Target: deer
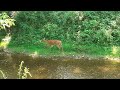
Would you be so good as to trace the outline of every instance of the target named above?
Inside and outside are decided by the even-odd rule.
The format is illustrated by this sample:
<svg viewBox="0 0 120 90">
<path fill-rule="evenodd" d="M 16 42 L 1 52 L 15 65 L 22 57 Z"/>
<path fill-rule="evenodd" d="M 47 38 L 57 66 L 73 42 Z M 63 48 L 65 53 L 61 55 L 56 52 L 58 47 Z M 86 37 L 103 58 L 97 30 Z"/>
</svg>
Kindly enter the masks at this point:
<svg viewBox="0 0 120 90">
<path fill-rule="evenodd" d="M 60 40 L 47 40 L 43 39 L 39 42 L 42 42 L 46 44 L 48 44 L 46 45 L 52 48 L 54 46 L 56 46 L 60 51 L 60 48 L 63 52 L 62 41 Z"/>
</svg>

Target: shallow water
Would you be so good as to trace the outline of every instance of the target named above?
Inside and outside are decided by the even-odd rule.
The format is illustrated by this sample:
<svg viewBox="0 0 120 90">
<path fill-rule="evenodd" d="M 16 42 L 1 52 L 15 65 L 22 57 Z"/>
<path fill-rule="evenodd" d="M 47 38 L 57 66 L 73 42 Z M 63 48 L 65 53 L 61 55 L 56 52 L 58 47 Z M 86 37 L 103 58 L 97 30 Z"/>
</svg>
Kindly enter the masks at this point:
<svg viewBox="0 0 120 90">
<path fill-rule="evenodd" d="M 68 57 L 49 57 L 51 58 L 45 57 L 33 57 L 22 54 L 8 54 L 10 53 L 2 54 L 1 52 L 0 57 L 0 68 L 7 77 L 7 79 L 17 79 L 18 77 L 17 73 L 18 73 L 19 66 L 21 62 L 21 61 L 25 61 L 24 62 L 23 66 L 27 66 L 28 67 L 30 72 L 32 76 L 32 77 L 29 76 L 26 78 L 31 79 L 119 79 L 120 77 L 120 62 L 114 62 L 109 60 L 101 59 L 91 59 L 93 60 L 82 58 L 84 59 L 75 59 Z M 0 78 L 2 79 L 3 77 L 1 73 L 0 74 Z"/>
</svg>

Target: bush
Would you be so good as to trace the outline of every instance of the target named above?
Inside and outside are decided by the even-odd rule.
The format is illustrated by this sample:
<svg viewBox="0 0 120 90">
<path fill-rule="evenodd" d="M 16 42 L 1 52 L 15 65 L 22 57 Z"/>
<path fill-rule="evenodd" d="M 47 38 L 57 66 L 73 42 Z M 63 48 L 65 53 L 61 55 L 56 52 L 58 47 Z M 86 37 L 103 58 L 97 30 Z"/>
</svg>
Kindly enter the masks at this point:
<svg viewBox="0 0 120 90">
<path fill-rule="evenodd" d="M 13 39 L 13 43 L 18 44 L 16 45 L 21 45 L 25 44 L 30 45 L 28 44 L 33 44 L 39 40 L 44 38 L 49 39 L 59 39 L 65 42 L 74 42 L 77 44 L 85 44 L 89 43 L 90 44 L 92 43 L 100 45 L 119 45 L 120 38 L 119 37 L 120 33 L 119 30 L 120 22 L 119 24 L 120 18 L 119 19 L 120 12 L 118 11 L 76 11 L 21 11 L 17 16 L 15 19 L 16 19 L 16 26 L 13 31 L 14 35 Z"/>
</svg>

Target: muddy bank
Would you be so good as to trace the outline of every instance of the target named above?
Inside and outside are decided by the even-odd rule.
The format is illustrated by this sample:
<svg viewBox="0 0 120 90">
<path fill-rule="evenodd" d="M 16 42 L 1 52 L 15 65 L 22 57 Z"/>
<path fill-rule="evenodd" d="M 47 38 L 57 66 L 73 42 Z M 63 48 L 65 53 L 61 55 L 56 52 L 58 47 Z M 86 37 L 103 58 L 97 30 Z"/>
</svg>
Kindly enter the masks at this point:
<svg viewBox="0 0 120 90">
<path fill-rule="evenodd" d="M 34 54 L 22 52 L 21 53 L 9 51 L 10 50 L 5 50 L 7 51 L 0 51 L 0 55 L 6 55 L 4 56 L 9 55 L 7 56 L 11 55 L 16 56 L 21 56 L 30 57 L 31 58 L 32 56 L 33 59 L 40 58 L 50 59 L 54 60 L 58 60 L 61 59 L 59 60 L 63 59 L 62 60 L 66 59 L 69 60 L 67 59 L 74 60 L 82 60 L 80 59 L 84 60 L 82 59 L 87 60 L 110 60 L 119 62 L 120 60 L 119 56 L 118 58 L 115 58 L 111 56 L 100 56 L 86 55 L 81 54 L 73 55 L 74 54 L 68 55 L 64 55 L 66 54 L 60 55 L 41 55 L 33 53 Z"/>
<path fill-rule="evenodd" d="M 12 55 L 15 56 L 13 55 L 19 56 L 23 56 L 32 57 L 33 59 L 36 58 L 43 58 L 55 60 L 59 60 L 59 58 L 62 59 L 62 58 L 65 59 L 72 59 L 77 60 L 82 59 L 91 60 L 96 59 L 97 60 L 101 59 L 105 59 L 105 58 L 101 56 L 102 57 L 96 57 L 85 55 L 80 55 L 82 54 L 76 55 L 64 55 L 66 54 L 62 55 L 45 55 L 33 54 L 21 52 L 21 53 L 14 52 L 8 51 L 2 51 L 1 53 L 0 51 L 0 55 L 4 56 L 8 55 Z"/>
</svg>

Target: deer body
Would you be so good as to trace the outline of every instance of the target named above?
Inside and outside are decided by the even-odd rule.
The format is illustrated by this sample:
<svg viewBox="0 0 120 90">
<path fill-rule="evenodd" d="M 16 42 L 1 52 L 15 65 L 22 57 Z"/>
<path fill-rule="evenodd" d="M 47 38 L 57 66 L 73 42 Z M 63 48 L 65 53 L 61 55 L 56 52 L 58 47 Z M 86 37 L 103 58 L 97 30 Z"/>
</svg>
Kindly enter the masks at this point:
<svg viewBox="0 0 120 90">
<path fill-rule="evenodd" d="M 56 46 L 60 49 L 62 49 L 63 52 L 62 41 L 58 40 L 42 40 L 42 42 L 44 42 L 49 46 L 51 47 Z"/>
</svg>

